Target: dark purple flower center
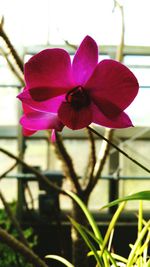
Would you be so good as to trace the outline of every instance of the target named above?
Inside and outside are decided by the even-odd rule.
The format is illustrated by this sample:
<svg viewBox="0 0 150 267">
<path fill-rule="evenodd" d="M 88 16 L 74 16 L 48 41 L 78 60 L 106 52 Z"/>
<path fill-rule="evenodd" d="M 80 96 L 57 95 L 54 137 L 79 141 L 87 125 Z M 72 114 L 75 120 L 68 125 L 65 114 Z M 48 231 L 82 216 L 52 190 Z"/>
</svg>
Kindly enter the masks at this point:
<svg viewBox="0 0 150 267">
<path fill-rule="evenodd" d="M 79 110 L 90 105 L 91 101 L 91 100 L 87 92 L 88 91 L 85 91 L 83 87 L 79 86 L 77 87 L 76 87 L 69 91 L 66 96 L 66 101 L 71 104 L 71 105 L 74 109 Z"/>
</svg>

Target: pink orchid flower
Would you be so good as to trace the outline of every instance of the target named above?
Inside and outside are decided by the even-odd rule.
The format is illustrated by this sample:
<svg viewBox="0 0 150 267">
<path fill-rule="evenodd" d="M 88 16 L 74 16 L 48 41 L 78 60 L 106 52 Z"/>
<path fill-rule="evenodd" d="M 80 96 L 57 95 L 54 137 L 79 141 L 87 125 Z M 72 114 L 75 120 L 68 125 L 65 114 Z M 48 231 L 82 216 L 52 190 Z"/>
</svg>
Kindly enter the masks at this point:
<svg viewBox="0 0 150 267">
<path fill-rule="evenodd" d="M 109 59 L 98 62 L 98 48 L 96 43 L 91 37 L 86 36 L 80 45 L 71 63 L 70 55 L 63 49 L 58 48 L 46 49 L 32 57 L 25 65 L 25 78 L 26 86 L 23 91 L 18 97 L 22 101 L 24 113 L 20 121 L 23 127 L 25 135 L 30 135 L 39 130 L 52 129 L 60 131 L 66 126 L 71 129 L 76 130 L 86 127 L 92 123 L 111 128 L 125 128 L 133 125 L 129 117 L 124 111 L 131 103 L 134 99 L 138 92 L 139 85 L 137 80 L 133 73 L 124 65 L 114 60 Z"/>
</svg>

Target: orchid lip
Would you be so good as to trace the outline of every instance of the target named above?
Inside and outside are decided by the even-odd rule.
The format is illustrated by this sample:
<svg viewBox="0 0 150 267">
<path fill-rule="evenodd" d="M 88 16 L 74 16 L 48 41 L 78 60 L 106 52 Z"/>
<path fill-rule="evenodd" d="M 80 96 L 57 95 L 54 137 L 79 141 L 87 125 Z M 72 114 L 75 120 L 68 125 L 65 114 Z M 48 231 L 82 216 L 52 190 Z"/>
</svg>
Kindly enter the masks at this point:
<svg viewBox="0 0 150 267">
<path fill-rule="evenodd" d="M 91 101 L 90 97 L 87 91 L 81 86 L 78 86 L 74 88 L 69 91 L 66 95 L 66 100 L 75 110 L 79 110 L 90 105 Z"/>
</svg>

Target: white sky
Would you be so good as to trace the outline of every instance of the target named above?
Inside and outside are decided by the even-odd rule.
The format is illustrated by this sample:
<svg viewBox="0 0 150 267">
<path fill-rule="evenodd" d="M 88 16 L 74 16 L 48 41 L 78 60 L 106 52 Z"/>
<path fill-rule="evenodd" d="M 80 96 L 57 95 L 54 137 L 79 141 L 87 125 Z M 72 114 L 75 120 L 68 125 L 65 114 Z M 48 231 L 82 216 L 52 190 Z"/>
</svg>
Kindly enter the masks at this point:
<svg viewBox="0 0 150 267">
<path fill-rule="evenodd" d="M 113 0 L 25 0 L 0 0 L 0 14 L 5 16 L 5 27 L 11 36 L 17 45 L 38 44 L 43 44 L 48 41 L 52 43 L 62 43 L 64 38 L 71 42 L 78 43 L 88 34 L 92 36 L 99 44 L 117 44 L 119 41 L 121 20 L 120 13 L 118 9 L 112 12 L 114 4 Z M 150 0 L 121 0 L 124 5 L 125 21 L 125 43 L 132 45 L 150 45 L 150 18 L 149 14 L 150 10 Z"/>
</svg>

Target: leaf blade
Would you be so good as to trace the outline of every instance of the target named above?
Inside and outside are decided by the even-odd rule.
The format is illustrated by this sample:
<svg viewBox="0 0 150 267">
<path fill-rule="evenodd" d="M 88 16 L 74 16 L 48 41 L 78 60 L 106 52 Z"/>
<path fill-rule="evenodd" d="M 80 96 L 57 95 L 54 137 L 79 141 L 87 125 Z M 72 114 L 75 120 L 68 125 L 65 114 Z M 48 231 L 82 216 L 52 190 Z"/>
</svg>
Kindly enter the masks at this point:
<svg viewBox="0 0 150 267">
<path fill-rule="evenodd" d="M 117 200 L 110 202 L 106 205 L 105 205 L 99 209 L 101 210 L 105 208 L 107 208 L 117 205 L 122 202 L 126 201 L 141 200 L 146 200 L 150 201 L 150 191 L 142 191 L 131 195 L 123 197 L 124 198 L 118 198 Z"/>
</svg>

